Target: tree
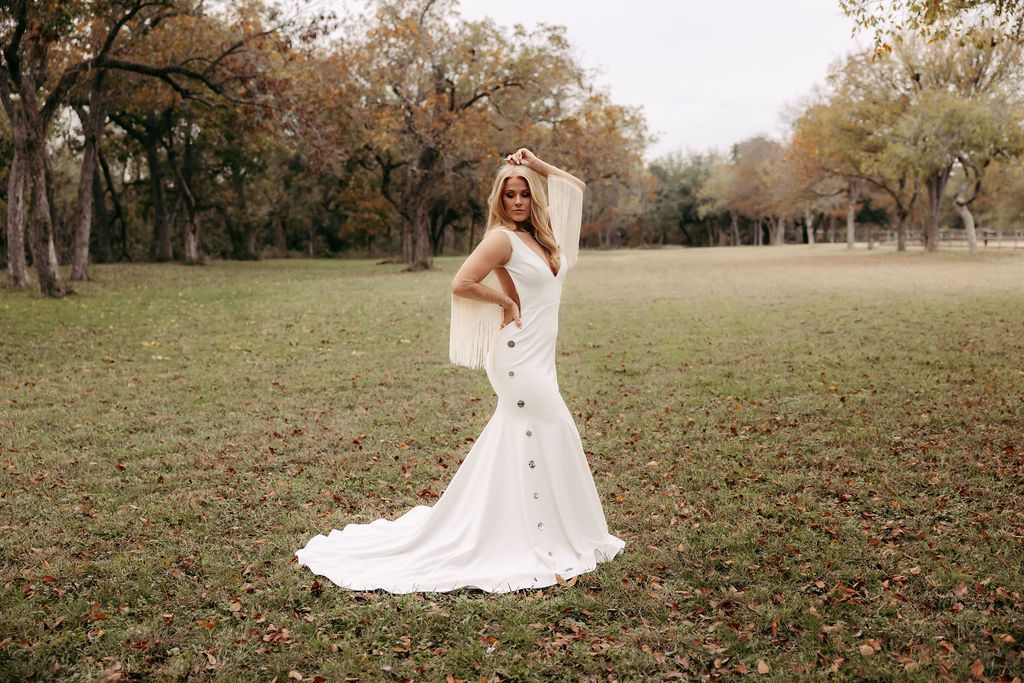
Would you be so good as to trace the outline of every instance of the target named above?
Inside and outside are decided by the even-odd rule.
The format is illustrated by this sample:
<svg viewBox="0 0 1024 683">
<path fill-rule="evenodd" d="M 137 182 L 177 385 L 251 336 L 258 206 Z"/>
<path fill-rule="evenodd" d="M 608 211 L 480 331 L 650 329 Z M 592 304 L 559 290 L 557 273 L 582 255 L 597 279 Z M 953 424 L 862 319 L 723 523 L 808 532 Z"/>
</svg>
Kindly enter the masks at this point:
<svg viewBox="0 0 1024 683">
<path fill-rule="evenodd" d="M 997 38 L 1019 43 L 1024 35 L 1024 3 L 1020 0 L 838 0 L 842 11 L 854 20 L 856 27 L 873 30 L 876 52 L 879 56 L 893 50 L 892 39 L 908 31 L 918 34 L 930 42 L 953 39 L 960 44 L 969 41 L 990 41 L 993 29 Z"/>
<path fill-rule="evenodd" d="M 278 65 L 289 45 L 279 34 L 289 26 L 257 2 L 236 4 L 224 15 L 208 14 L 200 6 L 162 21 L 158 26 L 149 26 L 145 38 L 126 48 L 122 60 L 107 60 L 115 68 L 130 72 L 130 88 L 110 106 L 109 117 L 135 140 L 145 153 L 154 217 L 149 253 L 152 260 L 173 260 L 172 203 L 176 198 L 184 218 L 184 260 L 190 264 L 200 263 L 201 192 L 199 186 L 204 146 L 213 146 L 216 164 L 232 180 L 234 195 L 227 206 L 217 205 L 230 228 L 237 228 L 235 255 L 244 258 L 258 257 L 254 224 L 249 218 L 247 183 L 253 173 L 260 173 L 267 166 L 259 151 L 272 126 L 267 103 L 280 91 Z M 175 188 L 177 197 L 168 196 L 171 185 Z"/>
<path fill-rule="evenodd" d="M 912 163 L 892 135 L 897 122 L 909 106 L 909 99 L 893 88 L 889 62 L 875 63 L 866 52 L 838 62 L 831 67 L 827 80 L 829 91 L 826 99 L 811 105 L 795 122 L 792 143 L 807 173 L 819 173 L 843 181 L 847 189 L 847 247 L 854 247 L 856 208 L 865 184 L 871 185 L 886 195 L 893 206 L 896 222 L 899 250 L 905 250 L 907 223 L 918 195 L 913 173 Z"/>
<path fill-rule="evenodd" d="M 1024 153 L 1024 130 L 1021 126 L 1024 115 L 1019 103 L 1010 103 L 1001 98 L 988 97 L 969 100 L 954 98 L 943 107 L 943 116 L 936 121 L 936 134 L 948 141 L 948 149 L 953 154 L 959 175 L 954 202 L 965 229 L 970 250 L 977 251 L 977 241 L 974 216 L 970 207 L 979 197 L 986 171 L 993 162 L 1013 160 Z"/>
<path fill-rule="evenodd" d="M 778 142 L 762 136 L 756 136 L 740 142 L 734 148 L 736 209 L 754 221 L 754 244 L 759 246 L 763 244 L 764 229 L 768 231 L 769 244 L 780 245 L 784 243 L 784 234 L 788 216 L 780 215 L 773 191 L 773 185 L 777 182 L 779 169 L 785 154 L 785 148 Z"/>
<path fill-rule="evenodd" d="M 75 278 L 86 278 L 91 195 L 87 190 L 92 178 L 106 103 L 103 99 L 104 70 L 115 69 L 162 80 L 182 95 L 190 92 L 178 79 L 198 82 L 217 90 L 208 76 L 245 42 L 233 42 L 217 57 L 189 54 L 186 62 L 160 66 L 124 59 L 118 39 L 126 26 L 134 25 L 135 34 L 146 35 L 170 16 L 189 16 L 189 6 L 174 4 L 175 0 L 148 0 L 50 3 L 41 5 L 30 0 L 6 3 L 0 11 L 0 42 L 3 58 L 0 70 L 0 99 L 10 122 L 15 143 L 8 188 L 8 241 L 11 285 L 27 286 L 22 240 L 28 207 L 29 244 L 39 276 L 41 291 L 50 296 L 62 296 L 70 291 L 61 277 L 53 242 L 53 228 L 48 197 L 46 141 L 51 124 L 74 88 L 89 79 L 91 91 L 83 110 L 89 112 L 82 124 L 86 139 L 79 195 L 81 209 L 77 224 L 74 273 Z M 205 63 L 201 70 L 192 69 L 191 63 Z M 168 244 L 161 234 L 162 255 Z"/>
<path fill-rule="evenodd" d="M 11 128 L 14 151 L 8 178 L 7 213 L 9 284 L 13 287 L 27 287 L 29 283 L 24 252 L 24 236 L 27 223 L 29 243 L 43 293 L 49 296 L 62 296 L 69 292 L 60 272 L 53 240 L 53 227 L 47 187 L 47 137 L 51 123 L 71 89 L 87 71 L 105 58 L 114 40 L 105 41 L 97 53 L 85 59 L 75 60 L 59 48 L 73 43 L 90 8 L 85 2 L 50 3 L 43 5 L 27 0 L 4 3 L 0 10 L 0 99 Z M 116 14 L 112 36 L 142 7 L 137 4 Z"/>
<path fill-rule="evenodd" d="M 897 41 L 893 54 L 875 66 L 883 70 L 889 87 L 910 103 L 893 130 L 894 139 L 924 190 L 926 215 L 925 244 L 928 250 L 937 249 L 941 209 L 950 175 L 959 155 L 995 154 L 1008 153 L 1015 146 L 1013 129 L 1018 128 L 1018 122 L 998 113 L 986 118 L 986 110 L 1005 112 L 1008 108 L 1001 103 L 1019 98 L 1022 62 L 1019 45 L 994 41 L 973 43 L 960 47 L 946 43 L 927 44 L 912 36 Z M 995 149 L 1001 146 L 1008 146 L 1005 152 Z M 986 34 L 979 29 L 975 34 L 980 37 Z M 988 126 L 981 122 L 989 117 Z"/>
<path fill-rule="evenodd" d="M 431 210 L 439 197 L 443 178 L 469 173 L 493 173 L 504 151 L 510 151 L 549 112 L 557 123 L 559 109 L 572 109 L 571 85 L 582 76 L 571 56 L 562 29 L 546 26 L 531 34 L 518 26 L 512 40 L 491 21 L 468 22 L 459 17 L 448 0 L 381 0 L 376 7 L 376 22 L 366 28 L 366 37 L 353 47 L 352 77 L 365 86 L 359 97 L 367 111 L 366 142 L 380 170 L 381 192 L 402 219 L 401 252 L 408 269 L 430 268 L 432 257 L 430 236 Z"/>
<path fill-rule="evenodd" d="M 702 216 L 727 215 L 729 220 L 729 240 L 733 246 L 741 245 L 740 230 L 740 199 L 735 165 L 719 155 L 712 155 L 709 162 L 709 168 L 705 181 L 697 191 L 699 203 L 698 211 Z"/>
<path fill-rule="evenodd" d="M 690 233 L 695 227 L 703 229 L 706 220 L 712 220 L 716 217 L 716 213 L 700 211 L 702 206 L 700 193 L 710 171 L 710 159 L 701 155 L 676 152 L 652 161 L 648 169 L 657 184 L 645 222 L 654 230 L 655 242 L 665 244 L 676 240 L 676 232 L 681 232 L 683 243 L 693 247 L 702 244 L 713 244 L 714 240 L 702 234 Z"/>
</svg>

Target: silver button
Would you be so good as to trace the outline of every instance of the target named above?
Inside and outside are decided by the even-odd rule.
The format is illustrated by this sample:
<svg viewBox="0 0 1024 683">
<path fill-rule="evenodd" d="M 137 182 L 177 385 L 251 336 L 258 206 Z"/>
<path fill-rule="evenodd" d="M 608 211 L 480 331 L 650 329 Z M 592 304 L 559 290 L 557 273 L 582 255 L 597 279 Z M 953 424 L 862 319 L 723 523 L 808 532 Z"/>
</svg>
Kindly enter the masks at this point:
<svg viewBox="0 0 1024 683">
<path fill-rule="evenodd" d="M 532 435 L 532 431 L 531 430 L 527 430 L 526 432 L 526 436 L 529 437 L 533 436 Z"/>
<path fill-rule="evenodd" d="M 518 407 L 523 407 L 525 406 L 525 402 L 523 400 L 519 400 L 517 403 Z"/>
<path fill-rule="evenodd" d="M 539 499 L 539 494 L 538 492 L 534 492 L 533 495 L 534 500 Z"/>
<path fill-rule="evenodd" d="M 538 523 L 537 526 L 538 530 L 540 530 L 542 531 L 544 527 L 543 523 Z"/>
<path fill-rule="evenodd" d="M 509 340 L 507 343 L 508 347 L 510 347 L 510 348 L 515 346 L 515 341 L 513 340 Z"/>
<path fill-rule="evenodd" d="M 509 371 L 508 374 L 511 377 L 515 376 L 514 375 L 514 371 Z"/>
<path fill-rule="evenodd" d="M 531 469 L 535 468 L 535 461 L 531 460 L 530 460 L 528 464 L 528 465 Z"/>
</svg>

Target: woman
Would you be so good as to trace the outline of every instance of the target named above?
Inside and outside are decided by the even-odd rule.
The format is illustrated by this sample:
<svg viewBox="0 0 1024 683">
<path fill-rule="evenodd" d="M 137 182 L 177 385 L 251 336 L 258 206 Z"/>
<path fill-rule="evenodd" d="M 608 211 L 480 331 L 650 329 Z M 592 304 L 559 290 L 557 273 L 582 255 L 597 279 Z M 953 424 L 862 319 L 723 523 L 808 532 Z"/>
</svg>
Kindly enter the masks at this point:
<svg viewBox="0 0 1024 683">
<path fill-rule="evenodd" d="M 484 368 L 498 398 L 496 410 L 435 506 L 417 506 L 393 521 L 380 519 L 368 524 L 351 524 L 326 536 L 318 535 L 296 553 L 300 563 L 342 587 L 357 590 L 381 589 L 394 593 L 451 590 L 468 586 L 491 592 L 544 587 L 589 571 L 622 551 L 625 542 L 610 534 L 575 424 L 559 392 L 554 362 L 559 302 L 566 271 L 576 260 L 584 183 L 575 176 L 544 162 L 524 148 L 506 158 L 507 164 L 498 172 L 489 200 L 488 233 L 458 271 L 452 283 L 451 360 L 457 364 Z M 500 283 L 502 292 L 480 283 L 493 270 Z M 541 177 L 548 177 L 550 211 Z"/>
</svg>

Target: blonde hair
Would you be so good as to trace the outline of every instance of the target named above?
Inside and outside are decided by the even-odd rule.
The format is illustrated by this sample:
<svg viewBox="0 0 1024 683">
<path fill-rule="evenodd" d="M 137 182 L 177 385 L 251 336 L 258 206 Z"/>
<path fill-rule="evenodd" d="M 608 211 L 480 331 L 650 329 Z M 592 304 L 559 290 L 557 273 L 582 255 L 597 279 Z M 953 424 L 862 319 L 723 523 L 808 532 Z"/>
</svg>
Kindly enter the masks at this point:
<svg viewBox="0 0 1024 683">
<path fill-rule="evenodd" d="M 522 177 L 530 188 L 531 209 L 529 222 L 533 230 L 532 235 L 545 251 L 549 265 L 553 269 L 558 269 L 560 262 L 548 209 L 548 204 L 544 181 L 536 171 L 522 166 L 507 164 L 498 171 L 488 200 L 489 209 L 486 230 L 504 227 L 515 230 L 517 224 L 505 211 L 501 197 L 508 179 L 514 177 Z"/>
</svg>

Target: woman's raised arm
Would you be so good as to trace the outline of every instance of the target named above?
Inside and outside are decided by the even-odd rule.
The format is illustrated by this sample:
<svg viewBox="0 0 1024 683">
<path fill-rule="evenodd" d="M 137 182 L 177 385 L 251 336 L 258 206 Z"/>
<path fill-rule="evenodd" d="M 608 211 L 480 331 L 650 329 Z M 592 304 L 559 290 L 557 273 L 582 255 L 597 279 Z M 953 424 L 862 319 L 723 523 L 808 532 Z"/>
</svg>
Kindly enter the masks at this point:
<svg viewBox="0 0 1024 683">
<path fill-rule="evenodd" d="M 549 163 L 542 160 L 527 148 L 521 148 L 514 153 L 506 157 L 506 161 L 510 164 L 515 165 L 522 165 L 527 167 L 545 177 L 555 175 L 564 178 L 573 184 L 582 192 L 586 190 L 586 183 L 575 176 Z"/>
</svg>

